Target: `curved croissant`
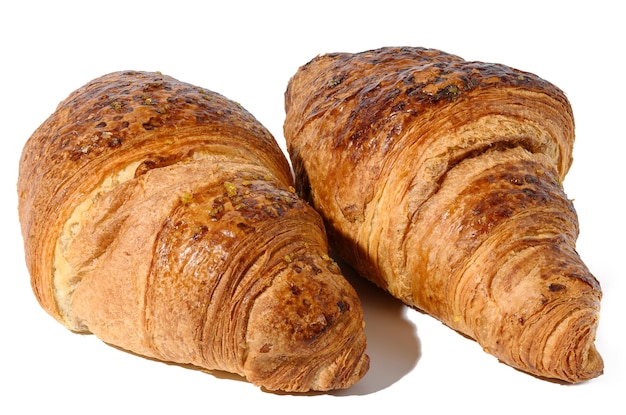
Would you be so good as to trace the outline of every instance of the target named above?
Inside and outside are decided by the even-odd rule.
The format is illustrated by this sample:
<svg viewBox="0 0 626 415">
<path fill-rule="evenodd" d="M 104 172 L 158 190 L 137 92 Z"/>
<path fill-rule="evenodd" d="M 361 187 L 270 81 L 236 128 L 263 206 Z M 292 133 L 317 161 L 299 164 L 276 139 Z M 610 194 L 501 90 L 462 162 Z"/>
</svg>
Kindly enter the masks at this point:
<svg viewBox="0 0 626 415">
<path fill-rule="evenodd" d="M 363 275 L 408 304 L 426 312 L 476 341 L 487 351 L 509 365 L 538 376 L 578 382 L 601 375 L 604 363 L 594 347 L 601 297 L 600 286 L 574 250 L 579 227 L 573 206 L 560 185 L 572 161 L 574 123 L 570 105 L 560 89 L 534 75 L 501 65 L 467 61 L 441 51 L 411 47 L 378 49 L 355 54 L 341 53 L 318 56 L 297 71 L 286 90 L 285 136 L 296 174 L 297 189 L 312 202 L 326 222 L 329 238 L 343 258 Z"/>
<path fill-rule="evenodd" d="M 19 213 L 33 289 L 43 308 L 72 331 L 90 332 L 106 342 L 141 355 L 172 362 L 237 373 L 268 390 L 301 391 L 346 388 L 362 377 L 369 367 L 359 298 L 328 256 L 325 231 L 319 215 L 296 195 L 288 162 L 269 132 L 239 105 L 215 93 L 157 73 L 127 71 L 109 74 L 94 80 L 71 94 L 29 139 L 24 148 L 19 170 Z"/>
</svg>

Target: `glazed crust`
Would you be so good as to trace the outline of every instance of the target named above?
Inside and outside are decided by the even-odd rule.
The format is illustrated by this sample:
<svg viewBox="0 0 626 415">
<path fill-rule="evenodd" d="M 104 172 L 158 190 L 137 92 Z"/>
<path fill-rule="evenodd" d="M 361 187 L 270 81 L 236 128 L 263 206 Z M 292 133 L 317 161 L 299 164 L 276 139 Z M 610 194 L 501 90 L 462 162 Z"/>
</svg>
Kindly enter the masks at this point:
<svg viewBox="0 0 626 415">
<path fill-rule="evenodd" d="M 220 95 L 158 73 L 129 71 L 108 74 L 92 81 L 71 94 L 35 132 L 23 148 L 18 182 L 19 208 L 27 262 L 34 291 L 43 308 L 72 331 L 93 333 L 107 343 L 143 355 L 165 361 L 236 373 L 269 390 L 302 391 L 347 388 L 361 378 L 369 367 L 359 298 L 329 256 L 325 231 L 320 216 L 295 193 L 289 164 L 271 134 L 240 105 Z"/>
<path fill-rule="evenodd" d="M 353 54 L 337 53 L 319 56 L 300 68 L 290 81 L 285 96 L 286 117 L 284 131 L 296 176 L 297 189 L 324 217 L 331 242 L 343 259 L 365 276 L 409 305 L 429 313 L 457 331 L 477 340 L 484 349 L 505 363 L 538 376 L 577 382 L 601 375 L 604 365 L 594 346 L 601 298 L 601 287 L 574 250 L 578 229 L 577 215 L 561 184 L 572 162 L 574 123 L 570 104 L 561 90 L 538 76 L 498 64 L 470 62 L 438 50 L 411 47 L 397 48 L 390 47 Z"/>
</svg>

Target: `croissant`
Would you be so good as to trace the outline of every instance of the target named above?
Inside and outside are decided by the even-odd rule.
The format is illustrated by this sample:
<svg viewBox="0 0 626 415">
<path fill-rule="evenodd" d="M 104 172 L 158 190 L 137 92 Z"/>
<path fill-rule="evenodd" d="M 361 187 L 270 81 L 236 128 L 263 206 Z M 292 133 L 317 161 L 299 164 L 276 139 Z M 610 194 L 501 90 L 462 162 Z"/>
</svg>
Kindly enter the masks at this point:
<svg viewBox="0 0 626 415">
<path fill-rule="evenodd" d="M 603 372 L 603 362 L 594 345 L 599 317 L 601 287 L 574 249 L 579 229 L 574 206 L 564 193 L 562 182 L 571 164 L 575 125 L 570 104 L 562 91 L 540 77 L 499 64 L 466 61 L 443 51 L 413 47 L 387 47 L 353 54 L 341 53 L 320 55 L 298 69 L 285 90 L 285 137 L 295 173 L 298 192 L 318 210 L 325 221 L 329 239 L 341 258 L 361 274 L 413 308 L 433 316 L 451 328 L 477 341 L 483 349 L 508 365 L 539 377 L 574 383 L 596 377 Z"/>
<path fill-rule="evenodd" d="M 20 162 L 18 183 L 19 211 L 27 264 L 35 296 L 46 311 L 73 332 L 92 333 L 105 342 L 140 355 L 164 361 L 239 374 L 264 389 L 297 392 L 346 388 L 362 378 L 369 366 L 361 305 L 355 291 L 328 255 L 328 244 L 321 217 L 295 193 L 290 165 L 271 134 L 246 109 L 220 95 L 158 73 L 127 71 L 108 74 L 92 81 L 72 93 L 26 142 Z"/>
</svg>

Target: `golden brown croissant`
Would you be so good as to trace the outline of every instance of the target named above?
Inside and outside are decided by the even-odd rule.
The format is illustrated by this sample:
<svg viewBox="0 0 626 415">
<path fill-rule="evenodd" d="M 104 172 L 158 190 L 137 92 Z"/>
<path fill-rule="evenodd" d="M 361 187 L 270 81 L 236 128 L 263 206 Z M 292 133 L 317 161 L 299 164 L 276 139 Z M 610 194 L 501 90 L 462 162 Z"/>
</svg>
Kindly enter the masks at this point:
<svg viewBox="0 0 626 415">
<path fill-rule="evenodd" d="M 325 218 L 329 239 L 343 258 L 363 275 L 408 304 L 434 316 L 452 328 L 476 340 L 487 351 L 509 365 L 538 376 L 576 382 L 599 376 L 604 364 L 594 345 L 601 298 L 600 286 L 574 250 L 579 227 L 573 205 L 564 192 L 561 183 L 572 162 L 574 123 L 570 104 L 561 90 L 539 77 L 503 65 L 464 61 L 459 57 L 429 48 L 387 48 L 353 54 L 341 53 L 318 56 L 297 71 L 286 90 L 285 136 L 296 175 L 297 188 Z"/>
<path fill-rule="evenodd" d="M 235 373 L 268 390 L 301 391 L 346 388 L 360 379 L 369 367 L 360 301 L 327 252 L 328 244 L 320 215 L 295 194 L 290 166 L 271 134 L 241 106 L 216 93 L 155 73 L 127 71 L 104 75 L 72 93 L 34 133 L 24 147 L 18 178 L 19 212 L 33 290 L 43 308 L 72 331 L 93 333 L 103 341 L 138 354 L 170 362 Z"/>
</svg>

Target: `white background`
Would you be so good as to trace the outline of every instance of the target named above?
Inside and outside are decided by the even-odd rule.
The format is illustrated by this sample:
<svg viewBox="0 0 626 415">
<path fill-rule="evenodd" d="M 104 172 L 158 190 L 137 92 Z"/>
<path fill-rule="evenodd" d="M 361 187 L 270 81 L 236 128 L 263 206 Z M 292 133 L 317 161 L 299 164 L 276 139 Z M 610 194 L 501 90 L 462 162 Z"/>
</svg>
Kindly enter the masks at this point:
<svg viewBox="0 0 626 415">
<path fill-rule="evenodd" d="M 568 2 L 532 1 L 412 1 L 348 2 L 319 0 L 314 2 L 238 1 L 221 2 L 161 1 L 21 1 L 2 2 L 0 9 L 0 92 L 2 228 L 2 267 L 0 295 L 0 413 L 216 413 L 356 413 L 369 410 L 409 413 L 452 413 L 625 414 L 626 370 L 624 365 L 626 284 L 624 273 L 624 205 L 625 95 L 623 14 L 617 1 Z M 573 106 L 577 129 L 574 164 L 563 186 L 575 203 L 580 221 L 578 251 L 602 284 L 604 294 L 597 346 L 605 361 L 605 375 L 581 385 L 569 386 L 540 380 L 502 365 L 478 346 L 430 317 L 409 309 L 355 278 L 354 283 L 364 302 L 371 370 L 361 382 L 348 390 L 325 394 L 297 395 L 268 393 L 234 377 L 209 374 L 144 359 L 106 345 L 94 337 L 72 334 L 41 310 L 32 294 L 25 265 L 17 215 L 16 181 L 21 148 L 30 135 L 68 94 L 90 80 L 108 72 L 127 69 L 154 70 L 218 92 L 244 105 L 285 145 L 282 133 L 284 89 L 297 68 L 319 54 L 330 52 L 356 52 L 379 47 L 405 45 L 438 48 L 468 59 L 503 63 L 537 74 L 564 89 Z"/>
</svg>

